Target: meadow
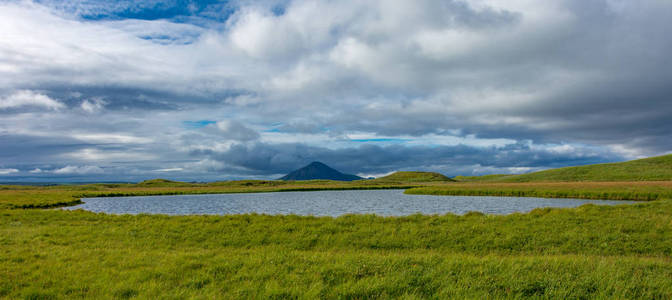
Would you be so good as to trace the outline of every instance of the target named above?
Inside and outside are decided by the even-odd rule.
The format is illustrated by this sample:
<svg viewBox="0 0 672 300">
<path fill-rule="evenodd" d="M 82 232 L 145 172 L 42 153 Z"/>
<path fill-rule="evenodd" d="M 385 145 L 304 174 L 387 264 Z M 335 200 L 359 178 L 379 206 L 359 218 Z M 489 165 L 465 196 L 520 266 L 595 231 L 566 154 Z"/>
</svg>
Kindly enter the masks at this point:
<svg viewBox="0 0 672 300">
<path fill-rule="evenodd" d="M 672 299 L 672 181 L 568 182 L 454 182 L 435 175 L 404 173 L 395 177 L 345 183 L 318 180 L 303 182 L 255 181 L 188 183 L 154 180 L 133 184 L 100 184 L 40 187 L 24 186 L 0 186 L 0 299 L 130 299 L 200 299 L 267 298 L 278 299 L 459 298 Z M 332 189 L 407 188 L 407 193 L 447 195 L 489 195 L 641 200 L 638 204 L 610 206 L 588 205 L 567 209 L 543 208 L 522 214 L 490 215 L 474 212 L 463 215 L 414 215 L 403 217 L 383 217 L 372 215 L 347 215 L 339 217 L 244 215 L 213 216 L 117 215 L 100 214 L 84 211 L 64 211 L 57 207 L 79 203 L 79 197 L 285 191 Z M 432 182 L 414 180 L 416 175 Z"/>
<path fill-rule="evenodd" d="M 633 205 L 611 206 L 586 205 L 575 209 L 537 209 L 529 213 L 500 216 L 471 213 L 464 215 L 385 217 L 370 215 L 350 215 L 337 218 L 316 217 L 248 215 L 218 216 L 107 215 L 81 211 L 27 209 L 2 210 L 0 221 L 0 296 L 8 298 L 54 299 L 59 298 L 265 298 L 476 297 L 513 297 L 532 296 L 556 298 L 669 298 L 672 294 L 672 265 L 669 258 L 672 253 L 672 200 L 660 200 Z"/>
</svg>

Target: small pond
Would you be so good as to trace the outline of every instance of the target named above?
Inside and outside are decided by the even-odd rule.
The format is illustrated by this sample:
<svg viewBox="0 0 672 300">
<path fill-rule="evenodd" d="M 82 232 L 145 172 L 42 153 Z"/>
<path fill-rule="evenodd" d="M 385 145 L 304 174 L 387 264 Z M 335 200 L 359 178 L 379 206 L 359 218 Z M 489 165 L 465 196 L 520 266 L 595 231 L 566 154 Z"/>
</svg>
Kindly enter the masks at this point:
<svg viewBox="0 0 672 300">
<path fill-rule="evenodd" d="M 444 214 L 448 213 L 461 214 L 471 211 L 477 211 L 489 214 L 508 214 L 516 212 L 527 212 L 538 207 L 575 207 L 589 203 L 601 205 L 612 205 L 633 203 L 633 201 L 619 201 L 517 197 L 449 196 L 411 195 L 404 194 L 402 190 L 346 190 L 338 191 L 285 192 L 265 193 L 184 195 L 88 198 L 81 199 L 86 203 L 65 208 L 71 210 L 77 209 L 114 214 L 137 214 L 141 213 L 177 215 L 209 214 L 218 215 L 256 213 L 260 214 L 281 215 L 291 214 L 321 216 L 338 216 L 346 214 L 374 214 L 384 216 L 403 216 L 417 213 L 426 214 Z"/>
</svg>

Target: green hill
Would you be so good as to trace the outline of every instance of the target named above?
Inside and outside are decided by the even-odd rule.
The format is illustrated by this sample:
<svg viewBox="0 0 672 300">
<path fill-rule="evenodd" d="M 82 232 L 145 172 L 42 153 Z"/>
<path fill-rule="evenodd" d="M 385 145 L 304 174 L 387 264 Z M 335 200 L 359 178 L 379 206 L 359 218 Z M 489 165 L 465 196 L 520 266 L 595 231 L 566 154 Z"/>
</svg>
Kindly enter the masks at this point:
<svg viewBox="0 0 672 300">
<path fill-rule="evenodd" d="M 388 182 L 423 182 L 446 181 L 455 181 L 441 174 L 433 172 L 402 171 L 399 171 L 389 175 L 375 179 L 373 181 Z"/>
<path fill-rule="evenodd" d="M 667 155 L 623 162 L 615 163 L 610 163 L 552 169 L 525 174 L 515 175 L 490 175 L 474 177 L 468 176 L 459 176 L 454 179 L 460 181 L 483 182 L 541 182 L 574 181 L 651 181 L 672 180 L 672 155 Z"/>
</svg>

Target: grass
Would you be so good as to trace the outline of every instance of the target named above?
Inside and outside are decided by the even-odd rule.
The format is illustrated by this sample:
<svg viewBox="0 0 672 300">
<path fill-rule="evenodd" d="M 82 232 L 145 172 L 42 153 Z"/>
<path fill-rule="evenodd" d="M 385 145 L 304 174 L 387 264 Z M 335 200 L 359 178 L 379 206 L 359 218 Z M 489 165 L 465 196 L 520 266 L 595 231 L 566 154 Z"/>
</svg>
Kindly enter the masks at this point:
<svg viewBox="0 0 672 300">
<path fill-rule="evenodd" d="M 459 182 L 495 182 L 500 179 L 513 176 L 515 175 L 505 174 L 488 174 L 490 175 L 474 176 L 456 176 L 452 179 Z"/>
<path fill-rule="evenodd" d="M 542 171 L 518 175 L 507 175 L 463 176 L 454 178 L 459 181 L 498 182 L 519 182 L 582 181 L 668 181 L 672 180 L 672 154 L 661 156 L 616 163 L 598 164 L 582 166 L 561 168 Z"/>
<path fill-rule="evenodd" d="M 351 182 L 316 181 L 296 182 L 250 180 L 230 182 L 192 183 L 152 180 L 134 184 L 100 184 L 40 187 L 22 186 L 0 186 L 0 299 L 60 299 L 81 298 L 102 299 L 211 298 L 336 299 L 400 298 L 411 299 L 438 298 L 557 298 L 672 299 L 672 181 L 584 182 L 484 182 L 416 181 L 438 177 L 424 173 L 401 173 L 389 180 L 366 180 Z M 40 209 L 76 204 L 80 197 L 347 189 L 381 189 L 408 188 L 407 193 L 446 195 L 485 195 L 647 200 L 633 205 L 605 206 L 589 205 L 568 209 L 539 208 L 525 214 L 489 215 L 473 212 L 462 215 L 415 215 L 403 217 L 383 217 L 372 215 L 348 215 L 335 218 L 328 217 L 248 215 L 212 216 L 116 215 L 54 209 Z"/>
<path fill-rule="evenodd" d="M 537 209 L 530 213 L 499 216 L 477 214 L 433 216 L 418 215 L 390 218 L 367 215 L 350 215 L 337 218 L 251 215 L 217 216 L 106 215 L 80 211 L 40 210 L 0 210 L 0 297 L 13 298 L 310 298 L 506 298 L 529 297 L 560 298 L 672 298 L 672 265 L 669 258 L 672 253 L 672 201 L 662 200 L 634 205 L 610 206 L 587 205 L 576 209 Z"/>
<path fill-rule="evenodd" d="M 408 194 L 443 195 L 490 196 L 538 197 L 551 198 L 570 198 L 616 200 L 629 200 L 648 201 L 660 199 L 672 199 L 672 181 L 634 181 L 632 182 L 540 182 L 518 183 L 463 182 L 457 183 L 411 188 L 404 192 Z"/>
</svg>

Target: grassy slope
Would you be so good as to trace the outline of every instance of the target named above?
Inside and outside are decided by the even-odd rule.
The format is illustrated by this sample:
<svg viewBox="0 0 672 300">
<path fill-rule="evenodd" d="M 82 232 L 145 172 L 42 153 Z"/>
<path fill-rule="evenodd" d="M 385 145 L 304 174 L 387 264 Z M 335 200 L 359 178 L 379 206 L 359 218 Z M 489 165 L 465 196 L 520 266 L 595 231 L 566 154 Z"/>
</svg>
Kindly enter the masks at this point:
<svg viewBox="0 0 672 300">
<path fill-rule="evenodd" d="M 372 180 L 370 181 L 377 182 L 400 182 L 404 183 L 413 182 L 442 182 L 455 181 L 441 174 L 433 172 L 402 171 L 399 171 L 392 174 Z"/>
<path fill-rule="evenodd" d="M 611 163 L 553 169 L 526 174 L 518 175 L 492 175 L 476 177 L 471 176 L 467 177 L 461 177 L 455 178 L 461 181 L 498 182 L 514 182 L 567 181 L 649 181 L 672 180 L 672 155 L 661 156 L 617 163 Z"/>
</svg>

